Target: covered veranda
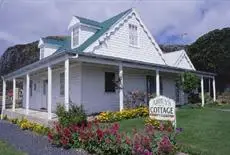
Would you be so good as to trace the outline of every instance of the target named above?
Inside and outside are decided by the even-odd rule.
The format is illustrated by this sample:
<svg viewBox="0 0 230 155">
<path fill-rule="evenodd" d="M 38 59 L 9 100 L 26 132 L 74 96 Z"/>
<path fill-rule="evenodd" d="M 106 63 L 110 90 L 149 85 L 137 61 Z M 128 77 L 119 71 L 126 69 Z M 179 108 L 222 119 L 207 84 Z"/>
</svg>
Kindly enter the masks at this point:
<svg viewBox="0 0 230 155">
<path fill-rule="evenodd" d="M 64 81 L 65 85 L 64 92 L 64 106 L 68 112 L 70 100 L 69 95 L 69 89 L 70 85 L 69 83 L 70 79 L 69 74 L 69 70 L 71 63 L 91 63 L 103 65 L 111 65 L 116 67 L 119 74 L 120 83 L 119 92 L 119 108 L 121 111 L 124 107 L 124 73 L 125 75 L 124 68 L 133 68 L 143 70 L 149 70 L 155 72 L 156 88 L 156 96 L 162 95 L 160 93 L 160 79 L 161 73 L 169 73 L 180 74 L 184 72 L 191 72 L 197 75 L 200 79 L 202 106 L 206 105 L 205 104 L 205 100 L 204 93 L 205 95 L 204 84 L 204 79 L 208 79 L 209 83 L 213 82 L 212 83 L 213 96 L 213 100 L 216 101 L 215 75 L 216 74 L 211 73 L 182 69 L 164 65 L 160 65 L 156 64 L 124 59 L 104 56 L 92 54 L 62 52 L 48 57 L 41 60 L 30 65 L 24 67 L 9 74 L 2 77 L 3 81 L 2 116 L 5 114 L 17 117 L 19 113 L 22 116 L 26 116 L 30 118 L 41 120 L 57 120 L 56 114 L 52 113 L 52 87 L 53 81 L 52 74 L 55 69 L 59 68 L 63 69 L 64 73 Z M 48 83 L 48 98 L 47 111 L 39 111 L 30 109 L 30 77 L 41 72 L 46 72 Z M 16 83 L 21 80 L 25 80 L 26 85 L 25 89 L 26 95 L 24 96 L 26 105 L 25 108 L 16 109 L 15 105 L 16 105 L 15 93 L 16 91 Z M 13 92 L 12 109 L 6 109 L 6 81 L 13 81 Z M 211 90 L 209 86 L 209 91 Z"/>
</svg>

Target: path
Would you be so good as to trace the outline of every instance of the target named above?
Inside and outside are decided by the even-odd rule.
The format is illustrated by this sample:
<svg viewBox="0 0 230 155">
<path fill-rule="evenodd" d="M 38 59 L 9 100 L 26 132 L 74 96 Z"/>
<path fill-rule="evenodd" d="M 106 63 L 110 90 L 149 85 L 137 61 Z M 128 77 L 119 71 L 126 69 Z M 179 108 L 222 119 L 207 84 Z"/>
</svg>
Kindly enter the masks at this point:
<svg viewBox="0 0 230 155">
<path fill-rule="evenodd" d="M 86 153 L 78 151 L 78 152 L 74 150 L 65 150 L 61 148 L 52 147 L 48 140 L 46 136 L 39 136 L 29 131 L 24 131 L 22 130 L 17 126 L 6 121 L 0 120 L 0 140 L 2 140 L 10 144 L 17 149 L 22 151 L 30 155 L 86 155 Z"/>
</svg>

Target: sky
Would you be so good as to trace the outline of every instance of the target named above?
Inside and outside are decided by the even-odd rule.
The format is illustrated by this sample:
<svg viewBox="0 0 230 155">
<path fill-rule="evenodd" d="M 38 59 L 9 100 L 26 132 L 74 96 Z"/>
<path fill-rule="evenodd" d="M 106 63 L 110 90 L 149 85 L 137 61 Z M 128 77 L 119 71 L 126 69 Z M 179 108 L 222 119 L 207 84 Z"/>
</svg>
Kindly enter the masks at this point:
<svg viewBox="0 0 230 155">
<path fill-rule="evenodd" d="M 76 15 L 100 21 L 102 21 L 130 8 L 134 7 L 140 15 L 143 21 L 159 44 L 189 44 L 193 42 L 202 35 L 214 29 L 219 29 L 230 26 L 230 1 L 216 0 L 217 1 L 211 0 L 0 0 L 0 55 L 10 46 L 17 44 L 23 44 L 35 41 L 42 37 L 53 35 L 71 35 L 67 28 L 70 21 L 73 15 Z"/>
</svg>

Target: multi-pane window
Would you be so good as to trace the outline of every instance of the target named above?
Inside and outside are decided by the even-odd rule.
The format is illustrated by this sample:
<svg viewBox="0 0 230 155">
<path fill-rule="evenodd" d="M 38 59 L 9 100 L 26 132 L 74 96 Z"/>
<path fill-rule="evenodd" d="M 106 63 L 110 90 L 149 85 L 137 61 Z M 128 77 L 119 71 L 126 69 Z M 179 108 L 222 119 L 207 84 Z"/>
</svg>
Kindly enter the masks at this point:
<svg viewBox="0 0 230 155">
<path fill-rule="evenodd" d="M 130 24 L 129 25 L 129 41 L 130 45 L 138 46 L 138 29 L 136 25 Z"/>
<path fill-rule="evenodd" d="M 111 72 L 105 72 L 105 92 L 115 92 L 115 84 L 116 86 L 115 81 L 115 73 Z"/>
<path fill-rule="evenodd" d="M 63 96 L 64 94 L 64 89 L 65 85 L 64 80 L 64 73 L 60 73 L 60 95 Z"/>
<path fill-rule="evenodd" d="M 79 27 L 74 27 L 73 29 L 73 33 L 72 36 L 73 34 L 72 39 L 72 43 L 73 47 L 77 47 L 75 46 L 79 45 Z"/>
<path fill-rule="evenodd" d="M 43 47 L 41 48 L 40 49 L 40 59 L 44 58 L 44 47 Z"/>
</svg>

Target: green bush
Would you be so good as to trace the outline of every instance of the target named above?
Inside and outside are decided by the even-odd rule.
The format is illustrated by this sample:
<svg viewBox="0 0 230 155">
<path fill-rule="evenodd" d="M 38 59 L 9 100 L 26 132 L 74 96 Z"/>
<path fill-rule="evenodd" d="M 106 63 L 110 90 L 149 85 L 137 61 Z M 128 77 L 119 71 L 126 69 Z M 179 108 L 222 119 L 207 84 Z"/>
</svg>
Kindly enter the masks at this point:
<svg viewBox="0 0 230 155">
<path fill-rule="evenodd" d="M 86 123 L 87 121 L 87 116 L 84 109 L 82 105 L 79 106 L 75 105 L 70 105 L 70 107 L 69 111 L 66 111 L 64 106 L 62 105 L 58 105 L 56 115 L 57 113 L 59 123 L 64 126 L 68 126 L 72 124 L 78 124 L 76 125 L 80 124 L 79 125 L 83 123 Z"/>
</svg>

